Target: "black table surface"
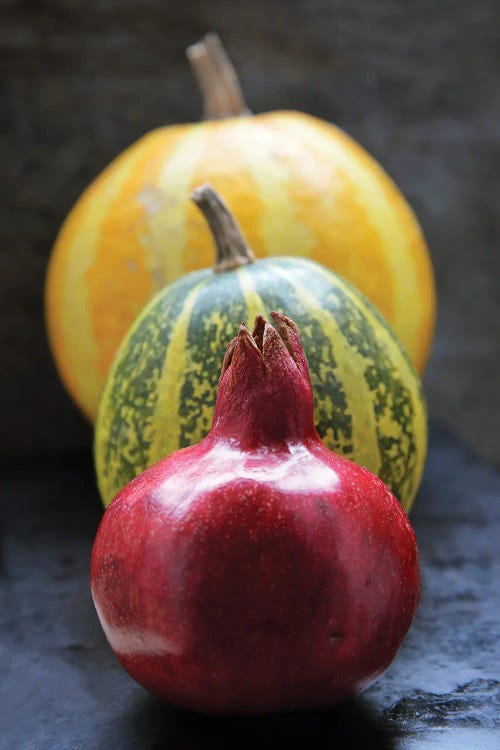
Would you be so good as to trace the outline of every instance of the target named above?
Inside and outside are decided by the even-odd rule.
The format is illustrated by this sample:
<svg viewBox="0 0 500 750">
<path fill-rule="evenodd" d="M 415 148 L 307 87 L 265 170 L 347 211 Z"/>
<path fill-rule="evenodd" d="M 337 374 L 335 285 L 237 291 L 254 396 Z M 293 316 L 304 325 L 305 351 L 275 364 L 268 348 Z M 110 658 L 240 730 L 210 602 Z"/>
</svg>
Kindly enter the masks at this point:
<svg viewBox="0 0 500 750">
<path fill-rule="evenodd" d="M 206 717 L 172 708 L 149 696 L 125 674 L 110 651 L 100 627 L 89 593 L 88 568 L 91 547 L 101 512 L 89 455 L 62 464 L 28 464 L 2 471 L 2 533 L 0 635 L 0 747 L 15 750 L 133 750 L 271 747 L 296 740 L 314 747 L 415 750 L 425 748 L 499 750 L 500 744 L 500 476 L 448 433 L 435 428 L 431 431 L 429 456 L 424 480 L 411 516 L 418 537 L 423 577 L 423 594 L 415 622 L 393 665 L 370 689 L 350 703 L 316 712 L 258 717 Z"/>
</svg>

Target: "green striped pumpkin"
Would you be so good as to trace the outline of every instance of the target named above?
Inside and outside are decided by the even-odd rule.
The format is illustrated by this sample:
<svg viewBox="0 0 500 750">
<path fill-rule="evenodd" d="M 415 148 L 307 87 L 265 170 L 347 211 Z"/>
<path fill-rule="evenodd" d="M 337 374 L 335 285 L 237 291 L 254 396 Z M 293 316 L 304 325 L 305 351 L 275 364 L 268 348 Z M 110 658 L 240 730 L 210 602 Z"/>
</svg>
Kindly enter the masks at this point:
<svg viewBox="0 0 500 750">
<path fill-rule="evenodd" d="M 211 423 L 219 375 L 227 343 L 236 335 L 241 321 L 251 322 L 259 312 L 268 317 L 272 309 L 291 317 L 298 325 L 309 366 L 315 398 L 315 422 L 323 443 L 381 476 L 407 511 L 410 507 L 421 480 L 427 445 L 426 409 L 419 378 L 390 328 L 363 295 L 342 278 L 314 262 L 294 257 L 271 257 L 220 273 L 209 270 L 192 272 L 162 290 L 143 310 L 122 342 L 111 369 L 100 401 L 95 436 L 95 454 L 98 483 L 104 504 L 108 504 L 121 487 L 157 460 L 180 448 L 195 444 L 207 434 Z"/>
</svg>

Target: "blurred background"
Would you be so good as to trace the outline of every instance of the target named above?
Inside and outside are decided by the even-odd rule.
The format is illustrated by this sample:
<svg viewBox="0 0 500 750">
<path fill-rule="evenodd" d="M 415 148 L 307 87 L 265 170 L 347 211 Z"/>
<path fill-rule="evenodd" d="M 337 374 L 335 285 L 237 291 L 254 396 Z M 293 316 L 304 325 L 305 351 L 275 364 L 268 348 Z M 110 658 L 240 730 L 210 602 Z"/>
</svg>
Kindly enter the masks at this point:
<svg viewBox="0 0 500 750">
<path fill-rule="evenodd" d="M 282 2 L 219 0 L 208 4 L 205 0 L 1 0 L 0 48 L 2 63 L 2 162 L 6 195 L 0 203 L 0 392 L 2 460 L 24 463 L 28 457 L 66 456 L 89 448 L 92 432 L 61 387 L 48 350 L 43 317 L 43 292 L 46 263 L 59 226 L 83 189 L 116 155 L 145 132 L 161 125 L 198 120 L 202 112 L 199 95 L 183 50 L 210 29 L 219 32 L 239 74 L 251 110 L 299 109 L 338 124 L 360 142 L 388 171 L 405 194 L 422 224 L 432 255 L 438 286 L 438 322 L 435 343 L 425 382 L 431 420 L 451 429 L 489 461 L 500 467 L 500 432 L 498 428 L 500 368 L 500 255 L 498 244 L 500 177 L 500 3 L 496 0 L 376 0 L 289 0 Z"/>
</svg>

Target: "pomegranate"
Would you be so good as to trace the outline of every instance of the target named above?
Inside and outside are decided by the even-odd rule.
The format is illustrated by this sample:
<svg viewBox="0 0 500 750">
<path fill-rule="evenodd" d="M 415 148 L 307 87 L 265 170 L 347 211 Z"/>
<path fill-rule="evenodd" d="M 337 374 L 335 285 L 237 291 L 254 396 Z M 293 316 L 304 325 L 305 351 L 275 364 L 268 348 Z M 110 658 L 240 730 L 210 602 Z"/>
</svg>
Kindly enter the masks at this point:
<svg viewBox="0 0 500 750">
<path fill-rule="evenodd" d="M 127 672 L 147 690 L 178 706 L 210 713 L 252 713 L 320 707 L 344 700 L 362 690 L 388 667 L 407 633 L 418 602 L 420 584 L 415 536 L 403 509 L 378 477 L 322 446 L 313 423 L 313 400 L 308 369 L 295 323 L 281 314 L 272 313 L 275 328 L 258 316 L 252 334 L 243 323 L 238 336 L 229 344 L 222 369 L 212 429 L 203 442 L 165 457 L 123 488 L 109 506 L 99 527 L 92 554 L 91 587 L 96 608 L 109 643 Z"/>
</svg>

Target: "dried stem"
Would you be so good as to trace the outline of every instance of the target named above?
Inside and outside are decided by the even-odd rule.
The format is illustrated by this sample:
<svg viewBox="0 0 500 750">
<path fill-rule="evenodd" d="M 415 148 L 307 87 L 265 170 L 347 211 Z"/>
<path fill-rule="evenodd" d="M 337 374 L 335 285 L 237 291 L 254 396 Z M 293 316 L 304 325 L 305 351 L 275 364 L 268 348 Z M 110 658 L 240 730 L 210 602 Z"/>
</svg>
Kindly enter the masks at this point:
<svg viewBox="0 0 500 750">
<path fill-rule="evenodd" d="M 202 40 L 186 48 L 186 54 L 199 85 L 204 103 L 203 118 L 207 120 L 212 119 L 221 119 L 249 114 L 235 70 L 218 36 L 214 33 L 208 33 Z"/>
</svg>

